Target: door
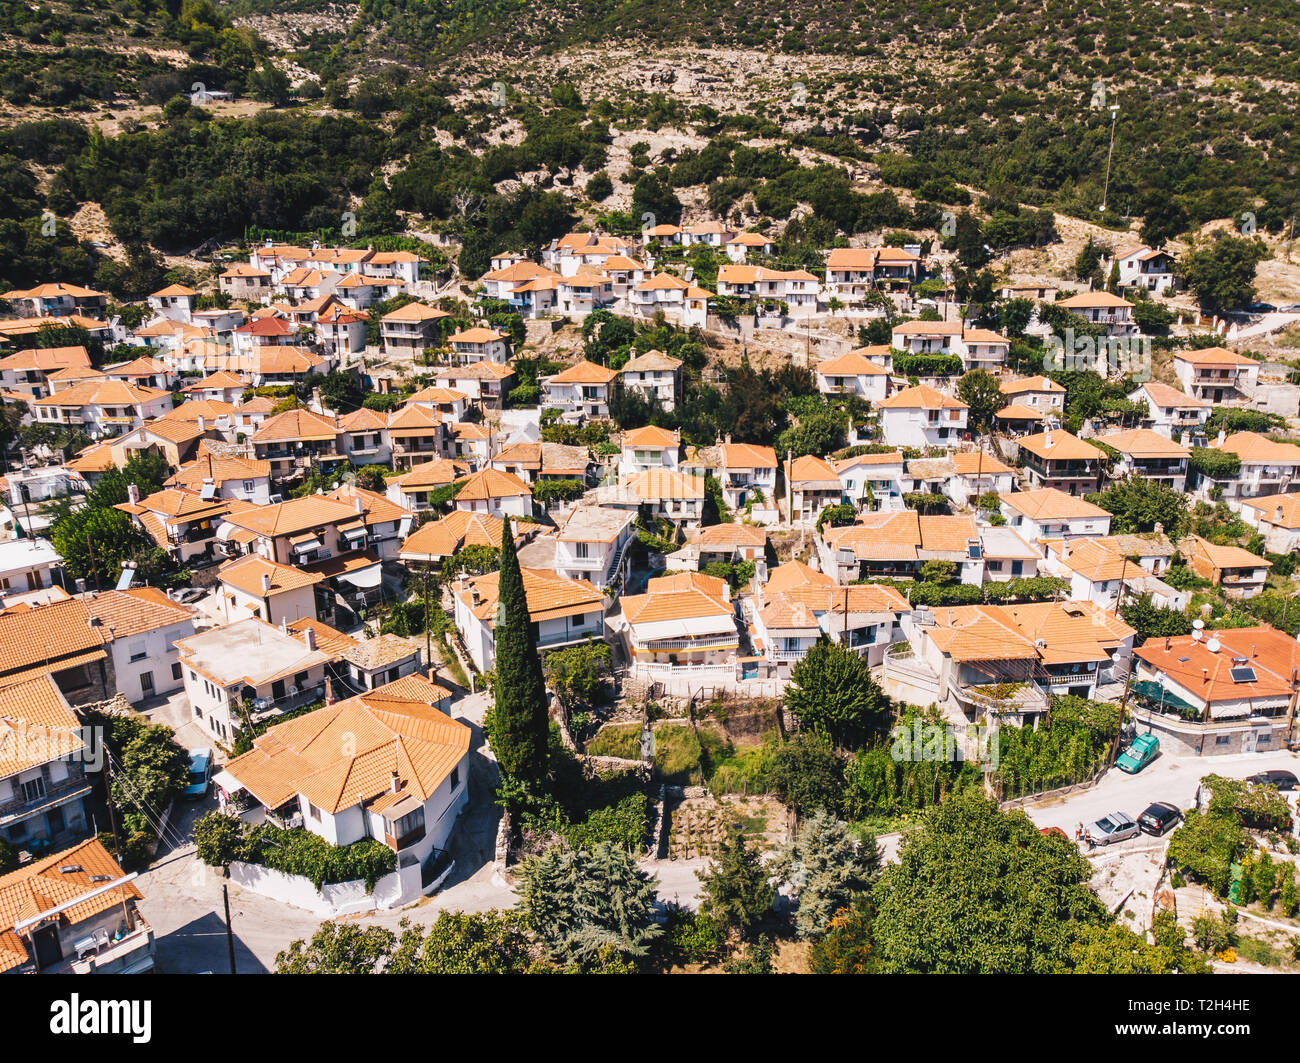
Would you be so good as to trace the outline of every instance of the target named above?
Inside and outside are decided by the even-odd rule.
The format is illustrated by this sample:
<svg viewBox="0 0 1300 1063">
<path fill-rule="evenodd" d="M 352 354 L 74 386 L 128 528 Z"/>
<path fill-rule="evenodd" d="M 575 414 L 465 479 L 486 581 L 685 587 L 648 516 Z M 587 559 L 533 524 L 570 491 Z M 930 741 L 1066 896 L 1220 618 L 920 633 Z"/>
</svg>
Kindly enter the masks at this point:
<svg viewBox="0 0 1300 1063">
<path fill-rule="evenodd" d="M 154 686 L 151 672 L 146 672 L 140 674 L 140 683 L 142 692 L 145 697 L 153 696 L 154 690 Z"/>
<path fill-rule="evenodd" d="M 33 933 L 32 938 L 35 949 L 38 968 L 43 970 L 59 962 L 63 958 L 58 937 L 57 927 L 51 925 L 43 926 Z"/>
<path fill-rule="evenodd" d="M 61 808 L 56 808 L 49 811 L 46 816 L 48 834 L 52 838 L 62 833 L 65 828 L 65 822 L 63 813 Z"/>
</svg>

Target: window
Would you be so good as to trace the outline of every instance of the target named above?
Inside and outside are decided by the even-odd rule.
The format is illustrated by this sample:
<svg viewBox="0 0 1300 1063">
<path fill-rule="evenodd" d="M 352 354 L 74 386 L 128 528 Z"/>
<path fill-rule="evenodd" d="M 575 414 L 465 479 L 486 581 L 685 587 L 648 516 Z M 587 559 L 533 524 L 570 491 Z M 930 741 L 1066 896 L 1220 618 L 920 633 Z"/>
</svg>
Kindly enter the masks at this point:
<svg viewBox="0 0 1300 1063">
<path fill-rule="evenodd" d="M 321 818 L 321 811 L 313 804 L 308 801 L 307 809 L 309 818 L 315 821 L 319 822 Z"/>
<path fill-rule="evenodd" d="M 452 769 L 450 776 L 450 785 L 452 792 L 458 787 L 460 782 L 459 777 L 459 766 L 457 766 Z"/>
<path fill-rule="evenodd" d="M 575 556 L 581 559 L 587 559 L 590 555 L 590 544 L 583 542 L 577 542 L 575 545 Z"/>
<path fill-rule="evenodd" d="M 171 665 L 171 672 L 173 680 L 177 680 L 178 681 L 182 679 L 182 667 L 178 662 Z"/>
<path fill-rule="evenodd" d="M 31 802 L 44 797 L 46 792 L 44 779 L 40 777 L 22 783 L 22 789 L 24 801 Z"/>
</svg>

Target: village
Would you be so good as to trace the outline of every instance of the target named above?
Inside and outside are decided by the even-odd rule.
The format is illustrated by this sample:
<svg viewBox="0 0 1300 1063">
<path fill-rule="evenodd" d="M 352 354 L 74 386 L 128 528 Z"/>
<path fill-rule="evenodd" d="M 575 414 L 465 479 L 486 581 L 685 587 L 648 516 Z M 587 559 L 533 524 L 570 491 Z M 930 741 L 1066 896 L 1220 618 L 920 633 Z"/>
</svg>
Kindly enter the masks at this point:
<svg viewBox="0 0 1300 1063">
<path fill-rule="evenodd" d="M 513 581 L 519 581 L 555 738 L 588 778 L 611 772 L 645 795 L 632 849 L 676 903 L 699 905 L 698 877 L 738 819 L 762 850 L 786 844 L 802 811 L 776 787 L 724 782 L 796 730 L 811 660 L 851 658 L 904 722 L 1049 734 L 1082 705 L 1116 710 L 1087 762 L 1044 774 L 985 765 L 965 741 L 959 758 L 1006 807 L 1020 807 L 1094 861 L 1096 890 L 1141 935 L 1168 911 L 1187 927 L 1229 908 L 1228 887 L 1209 889 L 1165 857 L 1177 819 L 1228 791 L 1253 809 L 1272 794 L 1261 859 L 1294 865 L 1300 610 L 1287 621 L 1300 531 L 1300 385 L 1255 348 L 1300 323 L 1300 305 L 1215 315 L 1175 302 L 1153 356 L 1143 310 L 1180 292 L 1179 262 L 1161 247 L 1104 248 L 1098 269 L 1110 282 L 1009 279 L 997 298 L 1022 310 L 1013 330 L 976 325 L 952 287 L 951 255 L 929 244 L 829 248 L 823 270 L 774 268 L 770 238 L 706 217 L 691 225 L 648 225 L 638 238 L 575 230 L 531 257 L 499 253 L 481 278 L 448 278 L 414 251 L 260 241 L 223 253 L 197 283 L 164 286 L 125 315 L 102 293 L 58 280 L 2 294 L 0 397 L 9 421 L 0 553 L 0 717 L 12 741 L 0 762 L 0 835 L 19 863 L 0 883 L 0 970 L 212 970 L 226 951 L 193 940 L 235 892 L 241 970 L 271 970 L 277 954 L 324 919 L 355 918 L 390 927 L 413 906 L 476 912 L 514 904 L 517 866 L 547 831 L 502 813 L 492 708 Z M 323 880 L 271 858 L 202 859 L 207 815 L 223 830 L 315 835 L 319 865 L 351 869 Z M 112 780 L 131 776 L 123 734 L 163 725 L 187 758 L 187 791 L 159 803 Z M 685 413 L 711 385 L 777 393 L 788 426 L 721 425 L 710 440 Z M 1293 967 L 1294 894 L 1281 876 L 1279 919 L 1256 912 L 1257 943 L 1213 948 L 1215 966 Z M 889 862 L 910 826 L 896 808 L 863 813 Z M 78 904 L 76 922 L 21 906 L 28 892 Z M 108 727 L 107 769 L 89 764 L 90 726 Z M 1089 407 L 1077 400 L 1083 378 L 1111 391 Z M 1149 830 L 1147 813 L 1164 803 L 1178 815 Z M 1068 327 L 1093 338 L 1085 350 L 1058 338 Z M 334 857 L 366 842 L 384 853 Z"/>
</svg>

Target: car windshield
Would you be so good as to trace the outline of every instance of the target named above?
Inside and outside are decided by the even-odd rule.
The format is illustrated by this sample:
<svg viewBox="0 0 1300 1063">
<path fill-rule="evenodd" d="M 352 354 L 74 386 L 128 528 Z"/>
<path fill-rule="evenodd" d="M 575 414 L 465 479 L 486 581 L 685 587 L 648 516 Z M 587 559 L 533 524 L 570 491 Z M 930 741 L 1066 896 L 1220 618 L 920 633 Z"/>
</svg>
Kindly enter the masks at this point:
<svg viewBox="0 0 1300 1063">
<path fill-rule="evenodd" d="M 1097 821 L 1096 825 L 1103 833 L 1110 833 L 1116 828 L 1116 824 L 1109 818 L 1103 818 Z"/>
<path fill-rule="evenodd" d="M 205 772 L 200 770 L 198 771 L 192 770 L 189 774 L 189 780 L 191 784 L 197 784 L 205 781 Z"/>
</svg>

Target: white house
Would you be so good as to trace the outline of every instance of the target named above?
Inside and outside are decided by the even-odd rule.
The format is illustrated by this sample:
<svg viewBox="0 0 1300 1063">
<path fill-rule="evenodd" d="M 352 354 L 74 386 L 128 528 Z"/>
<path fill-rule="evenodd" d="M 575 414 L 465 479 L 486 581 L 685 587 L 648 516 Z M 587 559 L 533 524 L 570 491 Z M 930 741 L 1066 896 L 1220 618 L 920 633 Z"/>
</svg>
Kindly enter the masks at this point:
<svg viewBox="0 0 1300 1063">
<path fill-rule="evenodd" d="M 680 440 L 680 431 L 664 429 L 651 424 L 643 427 L 629 430 L 622 435 L 619 471 L 620 476 L 630 477 L 649 469 L 675 469 L 679 468 Z"/>
<path fill-rule="evenodd" d="M 1123 288 L 1138 287 L 1153 293 L 1164 293 L 1173 291 L 1177 286 L 1177 279 L 1174 268 L 1175 260 L 1171 254 L 1163 250 L 1141 246 L 1118 252 L 1115 257 L 1119 267 L 1118 285 Z"/>
<path fill-rule="evenodd" d="M 878 408 L 881 412 L 881 428 L 883 440 L 891 446 L 904 446 L 917 448 L 951 446 L 959 442 L 967 429 L 968 406 L 957 398 L 942 394 L 925 384 L 906 388 L 878 403 Z"/>
<path fill-rule="evenodd" d="M 1010 526 L 1020 532 L 1030 542 L 1047 539 L 1107 536 L 1110 530 L 1111 514 L 1077 496 L 1073 496 L 1054 488 L 1035 489 L 1000 494 L 1000 511 Z"/>
<path fill-rule="evenodd" d="M 682 362 L 656 349 L 632 356 L 620 369 L 621 382 L 625 392 L 635 393 L 666 411 L 673 411 L 679 390 Z"/>
<path fill-rule="evenodd" d="M 1187 395 L 1216 404 L 1249 399 L 1255 393 L 1258 383 L 1260 362 L 1222 347 L 1214 347 L 1177 352 L 1174 356 L 1174 371 L 1180 387 Z"/>
<path fill-rule="evenodd" d="M 602 592 L 585 579 L 567 578 L 551 571 L 523 568 L 522 573 L 525 596 L 538 650 L 542 652 L 602 638 L 604 634 L 604 616 L 607 600 Z M 481 673 L 495 667 L 495 630 L 499 597 L 499 571 L 476 577 L 459 579 L 453 588 L 454 618 L 472 662 Z"/>
<path fill-rule="evenodd" d="M 890 378 L 889 367 L 892 362 L 891 350 L 888 345 L 857 349 L 819 363 L 815 369 L 820 393 L 827 395 L 840 395 L 851 394 L 872 402 L 880 402 L 887 396 Z"/>
<path fill-rule="evenodd" d="M 195 634 L 194 615 L 190 609 L 172 601 L 161 591 L 151 586 L 101 592 L 86 600 L 87 608 L 111 639 L 109 650 L 113 662 L 117 689 L 132 705 L 182 689 L 184 681 L 176 642 Z"/>
<path fill-rule="evenodd" d="M 301 640 L 258 618 L 249 618 L 193 635 L 176 643 L 193 722 L 225 743 L 234 739 L 237 731 L 247 728 L 256 716 L 276 715 L 309 703 L 325 696 L 326 667 L 332 657 L 316 648 L 314 632 L 308 631 Z"/>
<path fill-rule="evenodd" d="M 246 793 L 254 806 L 240 814 L 248 821 L 297 825 L 339 847 L 371 838 L 396 852 L 399 869 L 425 867 L 447 848 L 459 813 L 468 802 L 470 728 L 445 714 L 451 699 L 446 689 L 421 676 L 411 675 L 278 725 L 254 739 L 253 750 L 229 762 L 215 778 L 223 803 Z M 423 892 L 422 877 L 416 873 L 403 895 L 411 900 Z"/>
<path fill-rule="evenodd" d="M 1203 429 L 1214 407 L 1214 403 L 1208 399 L 1193 397 L 1168 385 L 1149 380 L 1127 395 L 1132 402 L 1144 401 L 1148 408 L 1147 422 L 1151 430 L 1169 439 L 1183 439 L 1187 433 L 1194 433 Z"/>
</svg>

